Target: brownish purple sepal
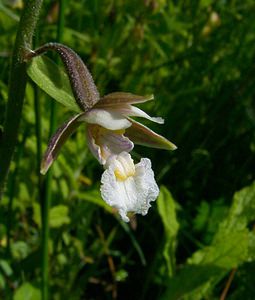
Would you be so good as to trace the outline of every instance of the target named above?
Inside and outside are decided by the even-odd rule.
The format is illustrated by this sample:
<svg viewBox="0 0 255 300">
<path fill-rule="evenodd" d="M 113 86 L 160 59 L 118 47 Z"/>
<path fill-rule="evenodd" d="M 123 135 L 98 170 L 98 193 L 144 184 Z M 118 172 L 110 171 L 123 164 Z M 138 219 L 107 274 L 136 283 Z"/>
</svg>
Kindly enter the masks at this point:
<svg viewBox="0 0 255 300">
<path fill-rule="evenodd" d="M 169 150 L 173 150 L 177 149 L 177 146 L 162 136 L 156 133 L 140 123 L 135 121 L 132 119 L 128 118 L 131 123 L 132 121 L 132 126 L 126 129 L 125 132 L 125 136 L 127 136 L 130 140 L 136 144 L 142 145 L 144 146 L 162 149 Z"/>
<path fill-rule="evenodd" d="M 102 97 L 99 102 L 98 101 L 95 107 L 99 108 L 103 108 L 112 107 L 116 105 L 131 104 L 137 104 L 146 102 L 154 99 L 154 96 L 152 95 L 141 96 L 130 93 L 124 92 L 113 92 Z"/>
<path fill-rule="evenodd" d="M 48 146 L 41 163 L 41 168 L 40 172 L 44 175 L 48 170 L 51 165 L 57 157 L 61 148 L 66 141 L 68 139 L 81 123 L 79 120 L 80 116 L 84 114 L 82 113 L 73 117 L 62 125 L 51 138 L 49 142 Z"/>
</svg>

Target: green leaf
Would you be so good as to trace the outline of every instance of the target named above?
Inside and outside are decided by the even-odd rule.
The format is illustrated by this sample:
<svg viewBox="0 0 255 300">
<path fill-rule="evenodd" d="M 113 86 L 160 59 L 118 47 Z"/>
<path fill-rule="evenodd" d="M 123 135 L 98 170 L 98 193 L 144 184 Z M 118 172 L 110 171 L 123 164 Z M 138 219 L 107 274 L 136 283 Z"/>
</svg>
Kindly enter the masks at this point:
<svg viewBox="0 0 255 300">
<path fill-rule="evenodd" d="M 9 263 L 5 260 L 0 260 L 0 269 L 2 269 L 6 276 L 11 276 L 13 272 L 11 267 Z"/>
<path fill-rule="evenodd" d="M 17 22 L 19 21 L 19 16 L 12 11 L 12 10 L 8 8 L 4 5 L 2 4 L 2 0 L 0 3 L 0 11 L 2 11 L 5 15 L 9 17 L 13 20 Z"/>
<path fill-rule="evenodd" d="M 255 261 L 255 232 L 253 231 L 251 232 L 249 232 L 249 238 L 248 253 L 248 259 L 246 260 L 251 261 Z"/>
<path fill-rule="evenodd" d="M 195 252 L 193 256 L 188 260 L 188 264 L 171 280 L 168 283 L 169 288 L 167 290 L 162 299 L 166 299 L 170 300 L 175 299 L 204 299 L 212 289 L 218 281 L 222 279 L 231 269 L 237 266 L 246 259 L 247 255 L 248 239 L 248 233 L 246 229 L 246 232 L 234 232 L 225 236 L 222 236 L 222 239 L 213 245 L 206 247 L 201 250 Z"/>
<path fill-rule="evenodd" d="M 207 202 L 203 201 L 202 201 L 198 207 L 197 209 L 198 213 L 196 217 L 194 219 L 194 229 L 197 231 L 199 231 L 203 229 L 208 221 L 208 219 L 210 212 L 210 206 Z"/>
<path fill-rule="evenodd" d="M 23 299 L 30 300 L 41 300 L 41 294 L 39 289 L 35 287 L 31 284 L 27 282 L 27 283 L 22 284 L 15 292 L 14 297 L 13 299 L 16 300 L 25 300 Z"/>
<path fill-rule="evenodd" d="M 218 239 L 213 241 L 212 245 L 205 247 L 201 250 L 196 251 L 192 257 L 188 261 L 189 263 L 194 264 L 206 265 L 209 264 L 228 270 L 238 266 L 238 265 L 246 260 L 248 252 L 248 241 L 249 243 L 248 234 L 248 230 L 246 229 L 239 232 L 234 231 L 234 232 L 223 235 Z"/>
<path fill-rule="evenodd" d="M 183 268 L 178 274 L 178 275 L 170 279 L 168 283 L 169 287 L 164 295 L 160 297 L 160 300 L 170 300 L 187 299 L 194 300 L 199 299 L 203 299 L 202 295 L 203 291 L 202 290 L 205 285 L 207 287 L 211 285 L 210 279 L 222 273 L 222 269 L 211 265 L 200 266 L 196 265 L 188 265 Z M 195 297 L 195 293 L 197 294 Z"/>
<path fill-rule="evenodd" d="M 68 76 L 62 68 L 57 65 L 50 59 L 44 56 L 45 57 L 36 57 L 31 60 L 27 69 L 27 72 L 30 78 L 43 90 L 50 96 L 57 101 L 69 109 L 76 112 L 80 112 L 81 111 L 79 107 L 76 103 L 70 84 Z"/>
<path fill-rule="evenodd" d="M 239 266 L 245 262 L 254 259 L 255 240 L 253 232 L 248 230 L 249 223 L 255 219 L 255 182 L 253 184 L 234 194 L 233 203 L 229 211 L 228 217 L 219 225 L 219 228 L 214 237 L 211 244 L 195 252 L 188 260 L 189 266 L 184 267 L 173 279 L 169 281 L 169 287 L 161 299 L 204 299 L 213 288 L 230 270 Z M 208 270 L 208 274 L 205 272 L 202 270 Z M 216 272 L 211 272 L 211 270 L 216 270 Z M 200 274 L 200 269 L 203 272 Z"/>
<path fill-rule="evenodd" d="M 245 228 L 250 222 L 255 221 L 255 182 L 249 186 L 242 189 L 234 194 L 233 203 L 230 209 L 228 217 L 221 225 L 218 235 L 223 233 L 222 232 L 229 233 L 235 230 L 240 230 Z"/>
<path fill-rule="evenodd" d="M 38 203 L 34 202 L 33 205 L 33 220 L 37 225 L 40 229 L 41 227 L 41 212 L 40 205 Z"/>
<path fill-rule="evenodd" d="M 189 260 L 190 263 L 198 264 L 213 263 L 218 266 L 228 269 L 235 267 L 248 259 L 248 249 L 253 247 L 254 236 L 252 232 L 249 232 L 247 227 L 250 222 L 255 220 L 255 182 L 251 185 L 244 188 L 240 191 L 236 192 L 233 198 L 233 203 L 229 211 L 228 217 L 221 223 L 217 232 L 215 235 L 211 245 L 203 249 L 196 252 Z"/>
<path fill-rule="evenodd" d="M 29 253 L 29 248 L 28 244 L 23 241 L 16 241 L 11 244 L 11 250 L 13 257 L 19 260 L 24 259 Z"/>
<path fill-rule="evenodd" d="M 77 196 L 81 199 L 94 204 L 105 209 L 107 212 L 112 213 L 114 212 L 114 209 L 105 202 L 102 198 L 99 192 L 100 191 L 95 190 L 88 192 L 78 193 Z"/>
<path fill-rule="evenodd" d="M 176 237 L 179 229 L 179 224 L 176 217 L 176 206 L 173 198 L 171 194 L 166 187 L 162 186 L 160 189 L 160 193 L 157 202 L 159 214 L 163 223 L 165 231 L 166 239 L 163 251 L 163 254 L 167 264 L 168 272 L 169 276 L 173 276 L 173 270 L 175 262 Z"/>
<path fill-rule="evenodd" d="M 71 223 L 70 222 L 70 219 L 68 215 L 69 214 L 69 210 L 67 206 L 63 205 L 58 205 L 51 208 L 50 213 L 49 219 L 50 227 L 55 228 L 61 227 L 62 225 Z"/>
<path fill-rule="evenodd" d="M 0 288 L 3 289 L 5 288 L 5 280 L 4 276 L 0 273 Z"/>
</svg>

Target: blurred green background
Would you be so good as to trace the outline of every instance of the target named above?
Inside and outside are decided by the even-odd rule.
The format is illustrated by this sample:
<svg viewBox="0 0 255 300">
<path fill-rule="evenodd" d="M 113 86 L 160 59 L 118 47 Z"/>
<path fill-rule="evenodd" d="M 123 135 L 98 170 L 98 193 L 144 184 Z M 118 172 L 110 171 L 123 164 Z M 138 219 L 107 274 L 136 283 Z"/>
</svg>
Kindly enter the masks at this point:
<svg viewBox="0 0 255 300">
<path fill-rule="evenodd" d="M 136 216 L 130 224 L 122 223 L 116 211 L 104 204 L 99 191 L 102 168 L 89 152 L 86 144 L 85 131 L 82 126 L 68 141 L 54 165 L 52 186 L 53 192 L 52 207 L 50 213 L 50 281 L 51 299 L 140 299 L 247 299 L 255 299 L 254 275 L 255 271 L 255 187 L 254 183 L 255 149 L 255 2 L 251 0 L 171 0 L 150 0 L 132 1 L 116 0 L 74 1 L 68 0 L 66 7 L 63 43 L 75 50 L 82 58 L 92 73 L 101 95 L 116 91 L 124 91 L 140 95 L 153 94 L 156 100 L 142 106 L 149 114 L 165 118 L 165 125 L 146 124 L 175 143 L 179 148 L 173 152 L 136 146 L 133 154 L 137 162 L 142 157 L 150 157 L 161 192 L 146 217 Z M 0 299 L 39 299 L 41 223 L 38 184 L 34 100 L 35 88 L 31 80 L 27 86 L 25 103 L 18 142 L 5 194 L 0 206 Z M 0 1 L 0 127 L 3 123 L 11 53 L 23 1 Z M 38 45 L 56 40 L 58 2 L 45 0 L 36 35 Z M 44 92 L 39 91 L 44 152 L 49 136 L 49 112 L 51 100 Z M 73 114 L 61 105 L 57 105 L 57 121 L 59 125 Z"/>
</svg>

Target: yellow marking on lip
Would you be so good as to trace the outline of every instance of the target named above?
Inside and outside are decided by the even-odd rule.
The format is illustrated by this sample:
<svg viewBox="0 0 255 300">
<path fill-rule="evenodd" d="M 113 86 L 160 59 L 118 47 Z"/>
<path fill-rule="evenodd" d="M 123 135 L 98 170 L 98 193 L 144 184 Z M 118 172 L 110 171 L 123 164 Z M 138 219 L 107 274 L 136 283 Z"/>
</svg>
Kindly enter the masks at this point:
<svg viewBox="0 0 255 300">
<path fill-rule="evenodd" d="M 125 173 L 124 173 L 117 169 L 115 169 L 114 172 L 115 176 L 118 181 L 125 181 L 127 178 L 135 175 L 135 172 L 134 172 L 130 170 L 129 172 Z"/>
<path fill-rule="evenodd" d="M 125 129 L 120 129 L 118 130 L 114 130 L 114 133 L 121 135 L 123 135 L 125 133 Z"/>
</svg>

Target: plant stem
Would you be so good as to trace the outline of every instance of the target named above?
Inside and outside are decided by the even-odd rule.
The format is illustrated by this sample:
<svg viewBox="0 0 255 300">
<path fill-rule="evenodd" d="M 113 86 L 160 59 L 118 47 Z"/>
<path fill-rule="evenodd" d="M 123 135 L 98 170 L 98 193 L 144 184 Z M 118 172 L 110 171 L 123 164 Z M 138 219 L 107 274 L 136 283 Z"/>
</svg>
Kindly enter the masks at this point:
<svg viewBox="0 0 255 300">
<path fill-rule="evenodd" d="M 35 124 L 36 144 L 37 153 L 36 151 L 37 158 L 37 168 L 36 172 L 38 177 L 38 190 L 39 202 L 41 199 L 41 181 L 42 177 L 40 173 L 40 167 L 42 155 L 42 148 L 41 119 L 41 108 L 39 98 L 39 90 L 36 84 L 34 83 L 33 82 L 34 100 L 34 104 Z M 38 30 L 35 35 L 34 43 L 35 49 L 38 45 Z"/>
<path fill-rule="evenodd" d="M 25 128 L 22 140 L 18 146 L 18 148 L 17 152 L 15 156 L 15 168 L 11 175 L 10 176 L 8 182 L 8 193 L 9 199 L 8 203 L 7 222 L 7 255 L 10 255 L 11 251 L 11 237 L 13 222 L 13 201 L 16 191 L 18 181 L 19 171 L 19 167 L 21 159 L 23 155 L 23 152 L 25 144 L 28 134 L 28 128 Z"/>
<path fill-rule="evenodd" d="M 37 162 L 36 169 L 38 190 L 38 194 L 37 192 L 39 202 L 41 202 L 42 182 L 42 177 L 40 173 L 40 166 L 42 154 L 42 148 L 41 129 L 41 121 L 40 117 L 41 115 L 41 111 L 39 97 L 39 92 L 38 87 L 34 84 L 33 83 L 34 97 L 34 105 L 35 121 L 35 125 L 36 145 L 36 158 Z"/>
<path fill-rule="evenodd" d="M 42 176 L 40 172 L 40 167 L 42 155 L 42 141 L 41 120 L 41 108 L 39 98 L 39 90 L 36 84 L 34 83 L 33 82 L 34 100 L 34 105 L 35 125 L 36 145 L 36 159 L 37 163 L 36 165 L 37 185 L 37 195 L 39 203 L 41 204 L 43 199 L 42 194 Z M 34 47 L 35 49 L 38 45 L 38 30 L 35 35 L 34 42 Z"/>
<path fill-rule="evenodd" d="M 0 197 L 3 191 L 4 185 L 9 169 L 11 161 L 17 141 L 18 132 L 21 116 L 27 79 L 26 70 L 26 64 L 24 60 L 24 56 L 27 49 L 32 47 L 32 39 L 39 15 L 43 0 L 27 0 L 20 20 L 13 51 L 10 74 L 9 83 L 8 101 L 6 110 L 6 114 L 3 133 L 0 143 Z"/>
<path fill-rule="evenodd" d="M 49 213 L 51 204 L 52 196 L 52 182 L 53 178 L 52 173 L 52 169 L 48 171 L 46 176 L 45 187 L 45 198 L 41 205 L 42 215 L 42 288 L 41 286 L 42 292 L 42 300 L 49 300 L 49 263 L 48 246 L 50 233 L 49 230 Z M 65 4 L 65 0 L 60 0 L 59 3 L 58 28 L 57 26 L 57 42 L 61 42 L 63 34 L 64 28 L 64 20 Z M 55 130 L 56 126 L 56 106 L 55 101 L 51 101 L 50 127 L 50 137 Z"/>
<path fill-rule="evenodd" d="M 42 300 L 48 300 L 49 298 L 49 258 L 48 253 L 49 239 L 49 213 L 51 202 L 52 193 L 51 188 L 52 174 L 51 170 L 50 170 L 47 175 L 45 183 L 45 197 L 44 201 L 41 201 L 41 205 L 42 225 L 42 278 L 42 284 L 41 286 Z"/>
<path fill-rule="evenodd" d="M 230 274 L 225 287 L 220 297 L 220 300 L 225 300 L 230 287 L 233 280 L 236 272 L 238 270 L 235 268 L 233 269 L 232 270 Z"/>
</svg>

